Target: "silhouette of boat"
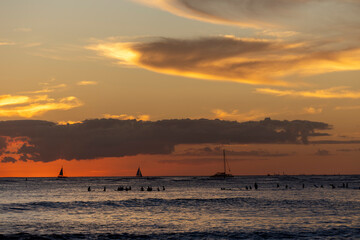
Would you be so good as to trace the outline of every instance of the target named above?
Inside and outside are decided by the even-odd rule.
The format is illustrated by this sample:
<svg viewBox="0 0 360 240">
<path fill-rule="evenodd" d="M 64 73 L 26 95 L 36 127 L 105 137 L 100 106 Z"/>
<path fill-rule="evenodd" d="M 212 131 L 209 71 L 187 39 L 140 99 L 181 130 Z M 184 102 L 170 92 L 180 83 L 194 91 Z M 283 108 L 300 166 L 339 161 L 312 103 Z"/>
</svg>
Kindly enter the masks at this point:
<svg viewBox="0 0 360 240">
<path fill-rule="evenodd" d="M 66 178 L 68 177 L 64 176 L 63 172 L 64 174 L 63 168 L 64 167 L 62 167 L 59 173 L 58 178 Z"/>
<path fill-rule="evenodd" d="M 142 174 L 139 166 L 136 174 L 136 177 L 142 177 Z"/>
<path fill-rule="evenodd" d="M 223 150 L 223 154 L 224 168 L 224 172 L 219 172 L 211 176 L 213 178 L 230 178 L 235 177 L 231 174 L 226 172 L 226 165 L 228 165 L 226 159 L 225 156 L 225 150 Z M 229 170 L 230 173 L 230 169 L 229 166 L 228 166 Z"/>
</svg>

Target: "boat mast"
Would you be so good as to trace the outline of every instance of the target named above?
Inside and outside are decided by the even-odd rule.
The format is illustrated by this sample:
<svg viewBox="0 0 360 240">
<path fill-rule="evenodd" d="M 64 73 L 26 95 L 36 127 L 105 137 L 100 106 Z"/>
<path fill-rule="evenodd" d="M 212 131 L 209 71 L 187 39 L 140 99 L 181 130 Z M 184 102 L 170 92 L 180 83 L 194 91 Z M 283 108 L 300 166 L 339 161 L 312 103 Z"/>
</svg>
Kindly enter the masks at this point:
<svg viewBox="0 0 360 240">
<path fill-rule="evenodd" d="M 226 166 L 225 153 L 225 149 L 223 149 L 223 153 L 224 165 L 224 172 L 226 175 Z"/>
</svg>

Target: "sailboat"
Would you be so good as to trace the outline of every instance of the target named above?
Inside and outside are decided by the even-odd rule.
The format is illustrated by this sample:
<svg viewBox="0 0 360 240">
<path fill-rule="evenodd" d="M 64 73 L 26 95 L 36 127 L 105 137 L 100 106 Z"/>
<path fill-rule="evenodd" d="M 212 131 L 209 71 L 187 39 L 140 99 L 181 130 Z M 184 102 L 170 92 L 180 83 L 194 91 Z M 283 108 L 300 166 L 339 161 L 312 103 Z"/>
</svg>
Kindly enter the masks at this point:
<svg viewBox="0 0 360 240">
<path fill-rule="evenodd" d="M 211 176 L 213 178 L 229 178 L 233 177 L 233 175 L 229 173 L 226 172 L 226 164 L 227 164 L 225 156 L 225 150 L 223 150 L 223 154 L 224 168 L 224 172 L 219 172 Z"/>
<path fill-rule="evenodd" d="M 63 167 L 62 167 L 59 173 L 58 178 L 66 178 L 68 177 L 64 176 L 63 171 Z"/>
<path fill-rule="evenodd" d="M 141 172 L 140 167 L 139 165 L 136 175 L 136 177 L 142 177 L 142 173 Z"/>
</svg>

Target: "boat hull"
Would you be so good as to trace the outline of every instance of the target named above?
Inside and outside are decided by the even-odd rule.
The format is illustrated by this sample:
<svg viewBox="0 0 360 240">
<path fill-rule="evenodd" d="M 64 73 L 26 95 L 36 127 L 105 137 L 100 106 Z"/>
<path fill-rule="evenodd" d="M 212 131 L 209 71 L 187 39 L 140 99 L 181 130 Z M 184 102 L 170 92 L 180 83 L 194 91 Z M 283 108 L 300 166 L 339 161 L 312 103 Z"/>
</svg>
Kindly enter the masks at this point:
<svg viewBox="0 0 360 240">
<path fill-rule="evenodd" d="M 222 172 L 218 173 L 217 173 L 211 176 L 211 178 L 230 178 L 235 177 L 231 174 L 229 174 Z"/>
</svg>

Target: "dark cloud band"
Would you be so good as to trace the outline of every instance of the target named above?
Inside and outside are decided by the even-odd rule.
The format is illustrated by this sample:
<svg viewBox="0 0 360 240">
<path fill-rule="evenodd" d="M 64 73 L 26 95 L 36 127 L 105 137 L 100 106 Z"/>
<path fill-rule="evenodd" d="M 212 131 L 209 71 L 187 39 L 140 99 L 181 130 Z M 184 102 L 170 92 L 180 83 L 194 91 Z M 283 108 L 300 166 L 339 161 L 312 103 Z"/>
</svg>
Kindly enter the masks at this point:
<svg viewBox="0 0 360 240">
<path fill-rule="evenodd" d="M 185 119 L 179 120 L 165 120 L 153 122 L 149 121 L 103 119 L 94 119 L 71 125 L 58 125 L 54 123 L 45 121 L 6 121 L 0 122 L 0 136 L 7 136 L 4 138 L 18 138 L 22 145 L 14 152 L 0 151 L 2 161 L 9 161 L 8 156 L 18 155 L 18 160 L 25 161 L 29 160 L 47 162 L 62 159 L 70 160 L 75 159 L 94 159 L 108 157 L 114 157 L 131 156 L 139 154 L 168 154 L 173 152 L 175 145 L 182 144 L 225 143 L 308 143 L 308 136 L 312 135 L 314 131 L 330 129 L 331 128 L 327 123 L 295 120 L 296 121 L 280 121 L 267 119 L 263 121 L 242 123 L 227 121 L 202 119 L 196 120 Z M 4 151 L 4 141 L 0 142 Z"/>
</svg>

